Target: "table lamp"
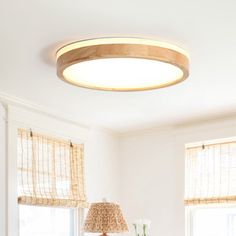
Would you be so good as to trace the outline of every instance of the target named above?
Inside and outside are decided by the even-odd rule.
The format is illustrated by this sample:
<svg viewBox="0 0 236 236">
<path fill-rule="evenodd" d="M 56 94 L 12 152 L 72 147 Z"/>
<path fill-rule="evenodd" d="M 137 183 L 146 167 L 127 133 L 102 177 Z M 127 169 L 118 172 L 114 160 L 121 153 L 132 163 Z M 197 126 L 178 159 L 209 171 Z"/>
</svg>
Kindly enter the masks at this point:
<svg viewBox="0 0 236 236">
<path fill-rule="evenodd" d="M 107 233 L 120 233 L 128 231 L 128 228 L 120 208 L 118 204 L 112 203 L 111 203 L 104 201 L 105 202 L 95 203 L 91 204 L 91 206 L 88 212 L 85 222 L 84 227 L 84 231 L 87 232 L 98 233 L 102 233 L 101 236 L 107 236 Z"/>
</svg>

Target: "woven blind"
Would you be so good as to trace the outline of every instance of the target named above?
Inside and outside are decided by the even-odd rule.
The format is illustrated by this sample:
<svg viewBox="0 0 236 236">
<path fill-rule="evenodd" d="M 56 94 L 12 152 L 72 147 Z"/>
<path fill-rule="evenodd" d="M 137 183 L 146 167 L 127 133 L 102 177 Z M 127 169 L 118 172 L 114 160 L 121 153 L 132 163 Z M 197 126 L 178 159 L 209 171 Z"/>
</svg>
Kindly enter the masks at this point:
<svg viewBox="0 0 236 236">
<path fill-rule="evenodd" d="M 231 142 L 219 144 L 206 145 L 205 147 L 195 147 L 186 149 L 186 157 L 185 190 L 185 205 L 200 204 L 219 203 L 236 202 L 236 140 L 235 142 Z"/>
<path fill-rule="evenodd" d="M 28 131 L 20 129 L 18 132 L 18 200 L 19 204 L 38 205 L 44 206 L 67 207 L 87 207 L 84 185 L 84 176 L 83 165 L 84 159 L 83 144 L 72 144 L 68 142 Z"/>
</svg>

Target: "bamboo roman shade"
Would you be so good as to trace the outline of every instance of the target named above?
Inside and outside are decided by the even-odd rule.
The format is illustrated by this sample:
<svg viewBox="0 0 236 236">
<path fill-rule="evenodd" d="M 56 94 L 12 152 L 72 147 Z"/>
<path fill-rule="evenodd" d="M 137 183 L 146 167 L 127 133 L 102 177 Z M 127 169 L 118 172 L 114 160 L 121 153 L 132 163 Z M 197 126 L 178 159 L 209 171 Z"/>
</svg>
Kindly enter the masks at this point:
<svg viewBox="0 0 236 236">
<path fill-rule="evenodd" d="M 62 207 L 87 207 L 84 185 L 84 174 L 83 165 L 84 159 L 83 144 L 76 144 L 46 136 L 26 130 L 20 129 L 18 132 L 18 202 L 21 204 Z"/>
<path fill-rule="evenodd" d="M 186 149 L 186 157 L 185 190 L 185 205 L 199 204 L 220 203 L 236 202 L 236 141 L 223 143 L 206 145 L 201 147 L 191 147 Z"/>
</svg>

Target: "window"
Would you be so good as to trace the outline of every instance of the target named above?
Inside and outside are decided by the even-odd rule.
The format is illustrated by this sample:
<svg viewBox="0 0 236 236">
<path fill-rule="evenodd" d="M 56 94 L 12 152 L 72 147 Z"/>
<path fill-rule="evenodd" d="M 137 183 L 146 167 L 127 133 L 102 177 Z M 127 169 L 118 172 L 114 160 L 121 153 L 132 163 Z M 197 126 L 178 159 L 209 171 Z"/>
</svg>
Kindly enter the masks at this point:
<svg viewBox="0 0 236 236">
<path fill-rule="evenodd" d="M 20 236 L 75 236 L 76 226 L 74 223 L 75 221 L 75 209 L 69 209 L 46 207 L 31 206 L 25 205 L 19 205 L 19 226 Z"/>
<path fill-rule="evenodd" d="M 87 207 L 87 203 L 84 188 L 83 163 L 83 145 L 77 144 L 73 144 L 67 141 L 45 136 L 25 130 L 18 130 L 18 192 L 19 214 L 19 236 L 73 236 L 78 235 L 79 229 L 79 222 L 78 216 L 81 208 Z"/>
<path fill-rule="evenodd" d="M 187 145 L 186 148 L 185 175 L 185 195 L 187 236 L 236 236 L 236 141 L 235 137 L 230 139 L 204 142 L 204 144 L 198 145 Z"/>
<path fill-rule="evenodd" d="M 235 236 L 236 234 L 236 207 L 234 206 L 217 206 L 211 207 L 207 206 L 209 207 L 194 207 L 192 210 L 192 226 L 193 224 L 192 232 L 192 236 Z"/>
</svg>

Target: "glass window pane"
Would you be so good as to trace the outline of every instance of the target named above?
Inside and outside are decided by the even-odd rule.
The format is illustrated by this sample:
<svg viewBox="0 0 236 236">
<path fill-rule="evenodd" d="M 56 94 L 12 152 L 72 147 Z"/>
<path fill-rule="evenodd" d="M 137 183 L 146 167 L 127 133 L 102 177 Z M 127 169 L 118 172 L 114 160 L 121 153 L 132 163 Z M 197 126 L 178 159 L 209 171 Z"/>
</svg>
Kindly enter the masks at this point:
<svg viewBox="0 0 236 236">
<path fill-rule="evenodd" d="M 23 205 L 19 205 L 19 228 L 20 232 L 19 236 L 74 236 L 73 228 L 74 230 L 74 211 L 76 210 L 71 209 L 55 208 L 45 207 L 31 206 Z"/>
<path fill-rule="evenodd" d="M 218 207 L 214 208 L 210 207 L 208 208 L 195 208 L 193 211 L 193 236 L 235 236 L 236 234 L 236 207 Z"/>
</svg>

